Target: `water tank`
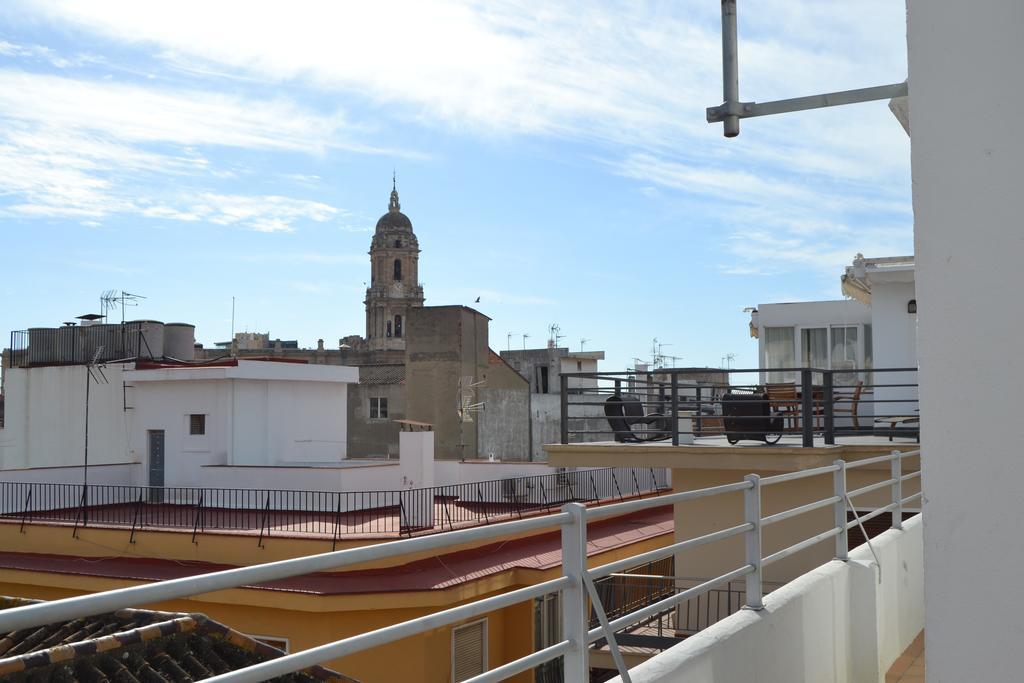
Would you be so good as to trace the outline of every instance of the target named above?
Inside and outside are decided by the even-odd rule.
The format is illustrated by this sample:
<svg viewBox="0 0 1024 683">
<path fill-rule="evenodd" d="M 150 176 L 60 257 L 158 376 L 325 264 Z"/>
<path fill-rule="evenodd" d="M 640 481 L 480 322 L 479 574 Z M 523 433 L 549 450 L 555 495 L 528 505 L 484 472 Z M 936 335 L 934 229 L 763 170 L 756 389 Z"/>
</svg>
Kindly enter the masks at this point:
<svg viewBox="0 0 1024 683">
<path fill-rule="evenodd" d="M 195 359 L 195 326 L 187 323 L 167 323 L 164 327 L 164 356 L 180 360 L 191 361 Z"/>
<path fill-rule="evenodd" d="M 129 327 L 141 330 L 144 341 L 139 343 L 138 355 L 140 358 L 159 359 L 165 355 L 164 350 L 164 325 L 161 321 L 145 320 L 137 320 L 128 322 Z"/>
<path fill-rule="evenodd" d="M 30 365 L 52 364 L 58 362 L 57 345 L 57 328 L 28 328 L 28 361 Z"/>
<path fill-rule="evenodd" d="M 81 335 L 83 331 L 80 327 L 73 325 L 56 328 L 56 349 L 57 361 L 63 364 L 73 364 L 88 360 L 83 358 Z"/>
</svg>

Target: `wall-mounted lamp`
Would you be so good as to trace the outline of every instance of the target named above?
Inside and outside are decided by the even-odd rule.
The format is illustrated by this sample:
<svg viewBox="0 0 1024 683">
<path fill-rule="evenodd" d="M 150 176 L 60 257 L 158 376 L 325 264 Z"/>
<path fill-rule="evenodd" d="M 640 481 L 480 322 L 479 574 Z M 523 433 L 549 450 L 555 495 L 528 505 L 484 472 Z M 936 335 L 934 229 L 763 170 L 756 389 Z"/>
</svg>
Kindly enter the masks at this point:
<svg viewBox="0 0 1024 683">
<path fill-rule="evenodd" d="M 912 299 L 908 301 L 907 310 L 908 314 L 917 314 L 917 304 L 916 299 Z"/>
</svg>

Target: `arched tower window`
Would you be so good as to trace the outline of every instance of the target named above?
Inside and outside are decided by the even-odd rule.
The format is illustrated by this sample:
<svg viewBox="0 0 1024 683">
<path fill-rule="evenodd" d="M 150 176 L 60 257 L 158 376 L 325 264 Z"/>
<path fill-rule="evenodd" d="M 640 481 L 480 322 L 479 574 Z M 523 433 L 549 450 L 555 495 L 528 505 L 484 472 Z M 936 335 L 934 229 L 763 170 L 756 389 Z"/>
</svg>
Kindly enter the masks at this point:
<svg viewBox="0 0 1024 683">
<path fill-rule="evenodd" d="M 394 319 L 394 323 L 395 337 L 402 338 L 403 323 L 401 315 L 396 315 Z"/>
<path fill-rule="evenodd" d="M 402 280 L 402 263 L 400 259 L 394 259 L 393 269 L 394 273 L 393 278 L 396 282 Z"/>
<path fill-rule="evenodd" d="M 400 239 L 396 239 L 394 242 L 394 247 L 397 248 L 401 248 L 402 244 L 401 240 Z"/>
</svg>

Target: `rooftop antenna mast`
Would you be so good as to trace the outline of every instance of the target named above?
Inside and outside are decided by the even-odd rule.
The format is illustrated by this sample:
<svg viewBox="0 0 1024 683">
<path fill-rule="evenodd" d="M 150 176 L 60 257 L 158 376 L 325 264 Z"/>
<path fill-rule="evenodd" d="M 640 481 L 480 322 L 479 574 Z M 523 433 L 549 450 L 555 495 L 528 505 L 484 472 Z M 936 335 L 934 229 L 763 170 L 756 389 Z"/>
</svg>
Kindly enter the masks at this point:
<svg viewBox="0 0 1024 683">
<path fill-rule="evenodd" d="M 117 302 L 117 290 L 112 290 L 103 291 L 100 297 L 100 311 L 103 318 L 103 322 L 107 324 L 107 317 L 110 310 L 114 308 Z"/>
<path fill-rule="evenodd" d="M 721 0 L 722 26 L 723 100 L 722 105 L 706 108 L 706 118 L 709 123 L 722 122 L 725 137 L 739 136 L 739 119 L 744 118 L 769 115 L 878 100 L 905 97 L 909 94 L 907 82 L 760 103 L 754 102 L 740 102 L 739 94 L 737 16 L 737 0 Z"/>
<path fill-rule="evenodd" d="M 557 347 L 559 339 L 565 338 L 565 335 L 560 335 L 559 333 L 561 328 L 557 323 L 553 323 L 548 326 L 549 334 L 549 346 L 553 348 Z"/>
<path fill-rule="evenodd" d="M 472 415 L 484 409 L 484 402 L 475 402 L 477 388 L 483 385 L 484 381 L 475 382 L 473 376 L 460 376 L 458 384 L 456 407 L 460 425 L 460 460 L 465 461 L 465 424 L 473 422 Z"/>
<path fill-rule="evenodd" d="M 725 369 L 731 369 L 731 365 L 735 358 L 735 353 L 729 353 L 722 357 L 722 367 Z"/>
<path fill-rule="evenodd" d="M 506 348 L 509 352 L 511 349 L 511 338 L 520 334 L 518 333 L 514 333 L 511 332 L 507 333 L 507 341 Z"/>
<path fill-rule="evenodd" d="M 103 315 L 104 323 L 108 322 L 107 318 L 109 311 L 120 305 L 121 311 L 121 323 L 125 323 L 125 307 L 137 306 L 140 299 L 145 299 L 145 296 L 131 293 L 121 290 L 107 290 L 101 294 L 100 300 L 101 306 L 101 314 Z"/>
<path fill-rule="evenodd" d="M 87 525 L 88 519 L 88 478 L 89 456 L 89 419 L 90 387 L 93 382 L 107 384 L 108 380 L 103 372 L 104 365 L 98 362 L 104 350 L 105 346 L 101 345 L 96 348 L 92 359 L 86 364 L 85 411 L 84 448 L 83 471 L 82 514 L 83 525 Z"/>
<path fill-rule="evenodd" d="M 586 338 L 581 338 L 580 341 L 580 352 L 582 353 L 584 349 L 584 345 L 591 340 Z"/>
<path fill-rule="evenodd" d="M 524 352 L 526 349 L 526 345 L 527 339 L 531 336 L 527 333 L 523 333 L 522 336 L 523 348 Z"/>
</svg>

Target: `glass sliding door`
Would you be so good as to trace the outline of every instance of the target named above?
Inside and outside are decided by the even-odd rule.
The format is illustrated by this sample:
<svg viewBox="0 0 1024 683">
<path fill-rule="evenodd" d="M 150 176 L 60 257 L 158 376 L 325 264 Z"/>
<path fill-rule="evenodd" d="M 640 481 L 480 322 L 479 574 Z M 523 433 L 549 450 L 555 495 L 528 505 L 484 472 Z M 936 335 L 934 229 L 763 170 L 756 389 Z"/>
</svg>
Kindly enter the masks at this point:
<svg viewBox="0 0 1024 683">
<path fill-rule="evenodd" d="M 858 326 L 832 326 L 831 331 L 831 369 L 836 370 L 852 370 L 858 368 Z M 857 373 L 836 372 L 833 380 L 835 385 L 852 385 L 856 383 Z"/>
<path fill-rule="evenodd" d="M 801 367 L 829 368 L 828 339 L 828 328 L 801 328 Z M 814 383 L 822 382 L 820 374 L 815 373 Z"/>
<path fill-rule="evenodd" d="M 776 383 L 793 382 L 795 378 L 794 372 L 770 371 L 777 368 L 792 368 L 796 366 L 794 327 L 764 327 L 765 337 L 765 366 L 768 370 L 767 383 Z"/>
</svg>

